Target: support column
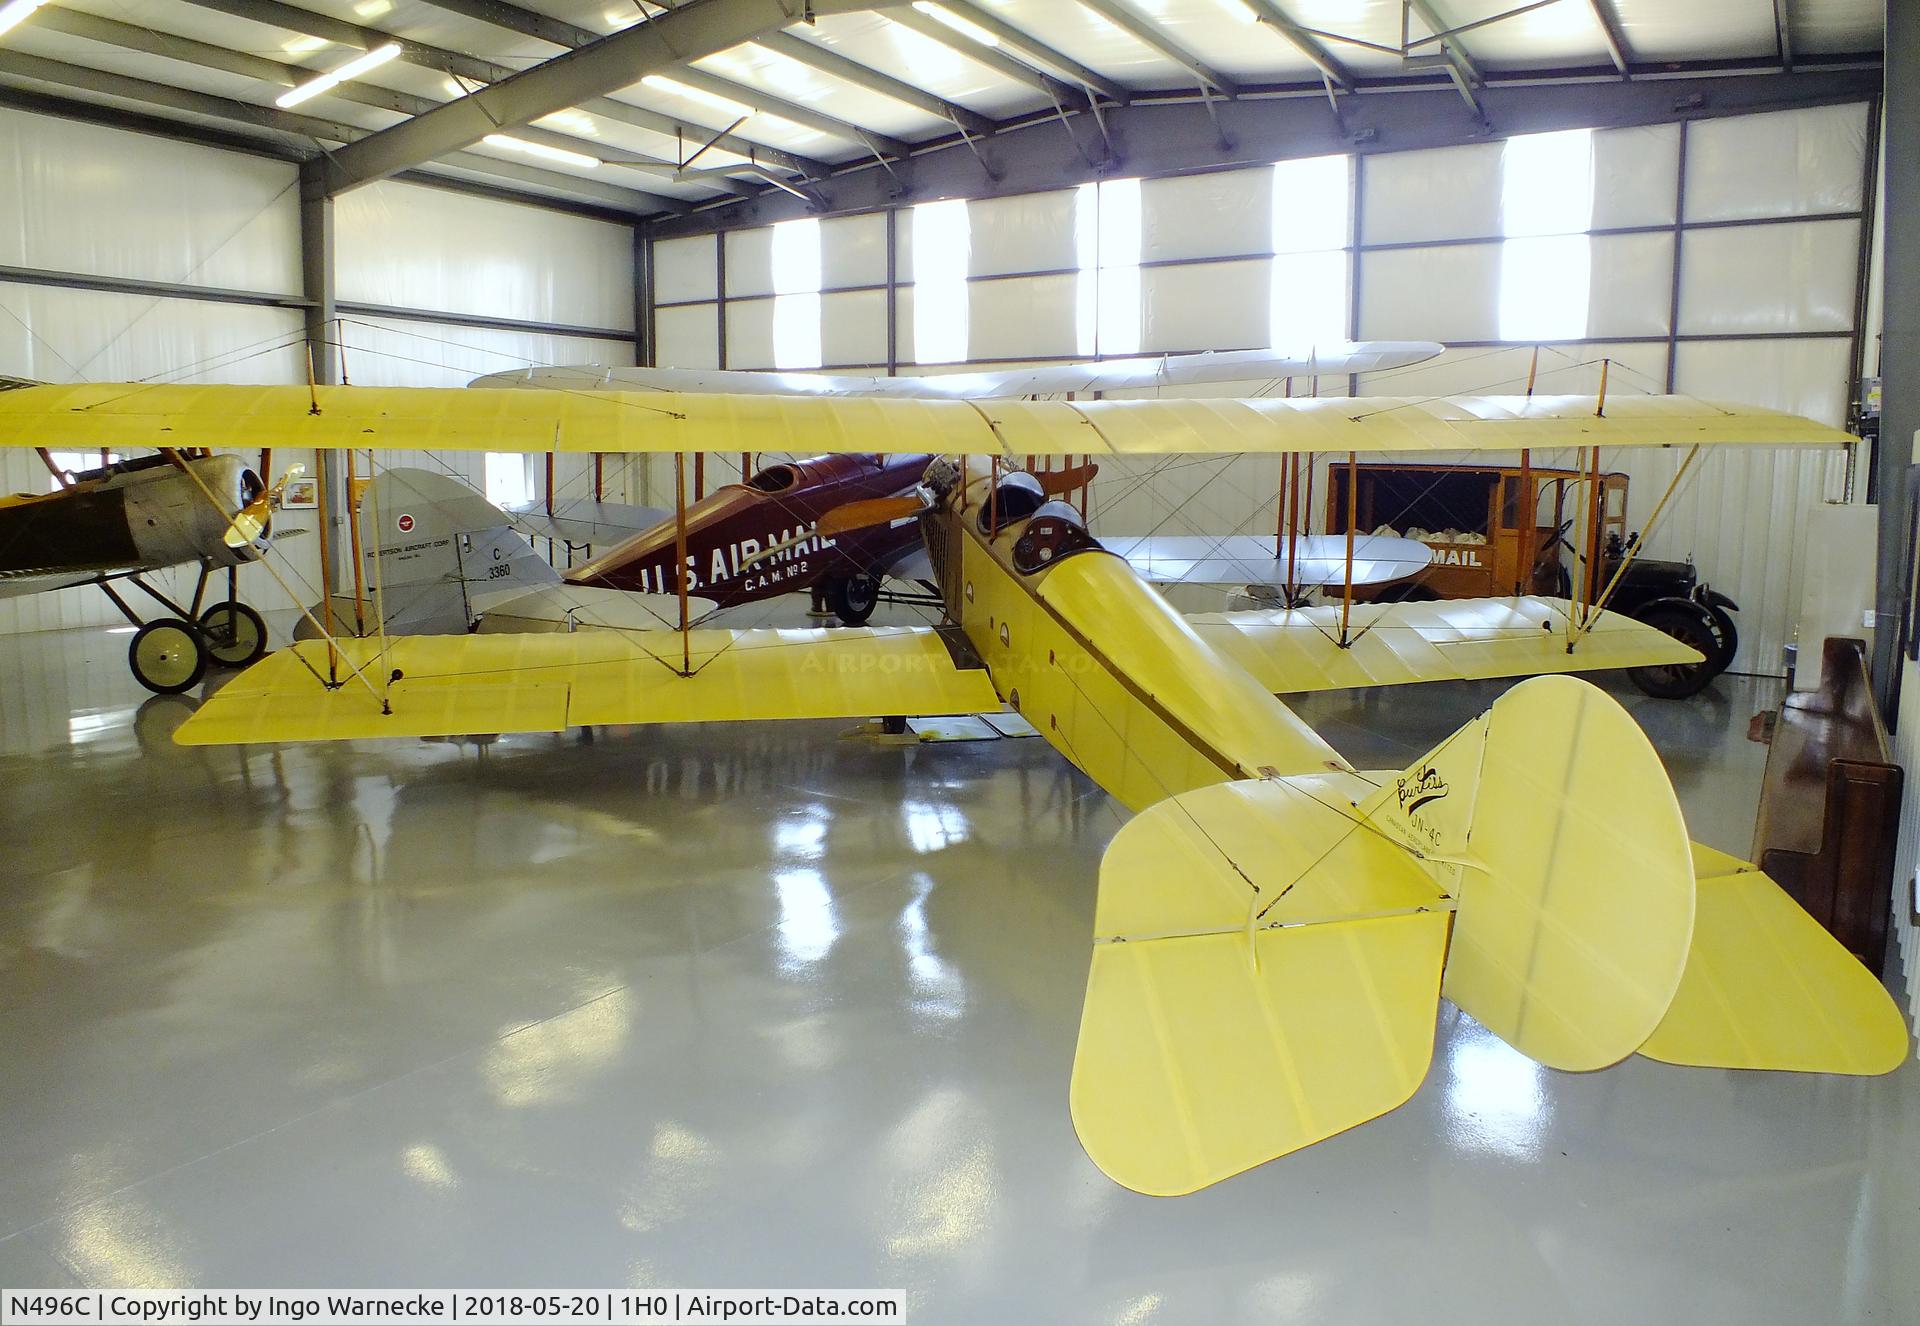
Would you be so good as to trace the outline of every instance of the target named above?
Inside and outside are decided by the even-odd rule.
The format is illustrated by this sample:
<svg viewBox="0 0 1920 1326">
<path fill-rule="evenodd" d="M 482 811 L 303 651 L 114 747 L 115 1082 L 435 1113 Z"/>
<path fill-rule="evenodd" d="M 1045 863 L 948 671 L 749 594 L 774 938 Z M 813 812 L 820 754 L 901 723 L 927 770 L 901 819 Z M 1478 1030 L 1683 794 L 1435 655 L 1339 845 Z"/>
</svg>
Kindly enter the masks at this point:
<svg viewBox="0 0 1920 1326">
<path fill-rule="evenodd" d="M 1883 407 L 1880 435 L 1873 460 L 1878 529 L 1873 680 L 1876 695 L 1890 724 L 1896 719 L 1901 659 L 1899 645 L 1906 604 L 1906 564 L 1908 536 L 1907 469 L 1912 462 L 1914 431 L 1920 427 L 1920 149 L 1920 5 L 1891 0 L 1886 6 L 1884 133 L 1886 145 L 1885 189 L 1880 203 L 1884 218 L 1884 337 L 1882 349 Z M 1803 651 L 1802 667 L 1814 663 Z"/>
<path fill-rule="evenodd" d="M 300 172 L 300 240 L 303 295 L 310 302 L 305 310 L 305 331 L 313 382 L 322 386 L 339 384 L 340 353 L 337 346 L 334 202 L 326 193 L 319 158 L 303 163 Z M 349 510 L 347 490 L 336 452 L 316 452 L 317 475 L 325 494 L 319 552 L 329 579 L 339 579 L 342 515 Z"/>
</svg>

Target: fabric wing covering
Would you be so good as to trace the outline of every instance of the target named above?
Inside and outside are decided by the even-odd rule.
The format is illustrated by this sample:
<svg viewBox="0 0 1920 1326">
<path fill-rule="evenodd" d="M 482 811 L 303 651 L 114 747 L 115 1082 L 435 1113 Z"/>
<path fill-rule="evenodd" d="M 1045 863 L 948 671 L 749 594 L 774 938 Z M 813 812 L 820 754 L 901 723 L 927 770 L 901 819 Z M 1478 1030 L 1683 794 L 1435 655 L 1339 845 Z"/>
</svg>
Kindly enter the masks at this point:
<svg viewBox="0 0 1920 1326">
<path fill-rule="evenodd" d="M 509 389 L 92 384 L 26 386 L 0 391 L 0 444 L 78 449 L 184 446 L 244 448 L 394 448 L 589 453 L 654 453 L 736 451 L 1024 455 L 1399 453 L 1707 444 L 1826 445 L 1852 440 L 1840 430 L 1786 413 L 1672 396 L 1583 396 L 1415 398 L 1161 399 L 1089 402 L 900 400 Z"/>
</svg>

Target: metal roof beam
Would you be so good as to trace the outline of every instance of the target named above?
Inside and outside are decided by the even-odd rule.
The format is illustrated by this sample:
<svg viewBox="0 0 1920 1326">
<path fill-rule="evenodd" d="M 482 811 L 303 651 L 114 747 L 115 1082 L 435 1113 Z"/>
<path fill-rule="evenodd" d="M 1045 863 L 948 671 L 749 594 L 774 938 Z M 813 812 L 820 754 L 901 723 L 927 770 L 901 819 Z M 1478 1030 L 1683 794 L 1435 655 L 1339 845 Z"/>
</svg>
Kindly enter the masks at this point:
<svg viewBox="0 0 1920 1326">
<path fill-rule="evenodd" d="M 1239 90 L 1238 84 L 1215 71 L 1162 33 L 1158 25 L 1139 16 L 1116 0 L 1077 0 L 1081 5 L 1104 18 L 1136 40 L 1185 70 L 1205 87 L 1209 87 L 1227 97 L 1236 96 Z"/>
<path fill-rule="evenodd" d="M 0 48 L 0 74 L 17 77 L 250 125 L 298 143 L 367 141 L 371 131 L 343 123 L 62 62 Z M 538 187 L 568 191 L 610 205 L 631 216 L 689 212 L 692 206 L 684 201 L 464 152 L 457 152 L 443 158 L 441 163 Z"/>
<path fill-rule="evenodd" d="M 402 45 L 402 59 L 410 64 L 478 84 L 493 84 L 511 77 L 516 71 L 473 56 L 401 38 L 380 30 L 356 25 L 276 0 L 190 0 L 203 8 L 352 47 L 369 49 L 391 41 Z M 638 128 L 678 139 L 706 140 L 713 130 L 669 115 L 602 96 L 579 102 L 577 109 Z M 827 175 L 828 164 L 728 133 L 715 144 L 731 152 L 817 179 Z"/>
<path fill-rule="evenodd" d="M 1131 94 L 1126 87 L 1047 45 L 993 13 L 965 0 L 939 0 L 940 7 L 993 35 L 1006 47 L 1028 61 L 1051 68 L 1067 78 L 1120 104 L 1126 104 Z"/>
<path fill-rule="evenodd" d="M 1485 82 L 1484 74 L 1462 42 L 1455 36 L 1443 36 L 1439 38 L 1443 54 L 1467 81 L 1477 85 Z M 1430 0 L 1406 0 L 1409 7 L 1434 34 L 1444 34 L 1450 31 L 1449 24 L 1435 9 Z"/>
<path fill-rule="evenodd" d="M 896 7 L 883 12 L 889 21 L 926 37 L 1012 81 L 1023 84 L 1064 105 L 1079 102 L 1079 91 L 1049 74 L 999 49 L 971 39 L 944 23 L 919 10 L 908 7 Z"/>
<path fill-rule="evenodd" d="M 914 150 L 914 144 L 857 125 L 766 93 L 755 87 L 736 83 L 688 65 L 670 70 L 668 77 L 678 82 L 750 107 L 755 110 L 857 145 L 875 153 L 904 158 Z M 829 167 L 819 172 L 823 175 L 831 172 Z"/>
<path fill-rule="evenodd" d="M 1600 27 L 1612 62 L 1623 79 L 1631 77 L 1630 54 L 1611 0 L 1588 0 L 1596 21 Z"/>
<path fill-rule="evenodd" d="M 1794 57 L 1790 17 L 1788 9 L 1788 0 L 1774 0 L 1774 11 L 1777 45 L 1783 69 L 1787 72 L 1794 72 Z"/>
<path fill-rule="evenodd" d="M 991 135 L 997 127 L 991 119 L 850 59 L 826 47 L 784 31 L 767 33 L 755 39 L 755 44 L 794 60 L 830 77 L 858 86 L 947 121 L 975 136 Z"/>
<path fill-rule="evenodd" d="M 1328 79 L 1343 90 L 1352 90 L 1355 84 L 1352 74 L 1326 48 L 1317 37 L 1291 19 L 1274 0 L 1246 0 L 1263 23 L 1272 27 L 1284 37 Z"/>
<path fill-rule="evenodd" d="M 320 71 L 282 63 L 268 58 L 52 5 L 36 11 L 28 21 L 33 25 L 83 39 L 258 80 L 276 87 L 291 88 L 316 76 Z M 584 155 L 651 174 L 673 176 L 679 164 L 606 144 L 533 127 L 518 130 L 516 136 L 526 141 Z M 442 104 L 428 98 L 355 80 L 340 84 L 326 95 L 392 113 L 411 116 L 422 114 Z M 740 181 L 713 175 L 696 182 L 736 196 L 754 196 L 759 189 Z"/>
</svg>

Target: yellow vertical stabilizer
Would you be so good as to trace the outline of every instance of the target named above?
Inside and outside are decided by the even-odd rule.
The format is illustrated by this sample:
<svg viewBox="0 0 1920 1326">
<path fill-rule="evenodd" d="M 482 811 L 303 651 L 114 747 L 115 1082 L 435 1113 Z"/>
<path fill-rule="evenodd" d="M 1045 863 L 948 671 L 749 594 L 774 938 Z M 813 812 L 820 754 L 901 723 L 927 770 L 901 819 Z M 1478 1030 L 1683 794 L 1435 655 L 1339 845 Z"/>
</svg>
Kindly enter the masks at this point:
<svg viewBox="0 0 1920 1326">
<path fill-rule="evenodd" d="M 1697 845 L 1698 907 L 1692 947 L 1680 986 L 1664 1018 L 1640 1051 L 1651 1058 L 1681 1065 L 1875 1075 L 1892 1071 L 1907 1057 L 1909 1038 L 1902 1014 L 1881 983 L 1768 876 L 1745 862 Z"/>
</svg>

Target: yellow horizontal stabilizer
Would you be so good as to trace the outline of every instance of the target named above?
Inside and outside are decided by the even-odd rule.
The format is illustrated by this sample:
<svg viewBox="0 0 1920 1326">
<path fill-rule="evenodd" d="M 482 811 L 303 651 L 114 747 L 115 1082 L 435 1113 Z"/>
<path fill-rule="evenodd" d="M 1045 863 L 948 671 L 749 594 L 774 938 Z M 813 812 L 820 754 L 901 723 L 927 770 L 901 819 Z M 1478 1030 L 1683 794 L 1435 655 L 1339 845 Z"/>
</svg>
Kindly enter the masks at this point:
<svg viewBox="0 0 1920 1326">
<path fill-rule="evenodd" d="M 1791 414 L 1683 397 L 1616 395 L 1604 405 L 1587 396 L 1413 398 L 1165 399 L 1110 401 L 968 401 L 527 389 L 84 384 L 31 386 L 0 391 L 0 445 L 85 449 L 180 445 L 244 448 L 396 448 L 587 453 L 740 451 L 1056 455 L 1514 451 L 1589 446 L 1682 446 L 1694 444 L 1831 445 L 1854 440 L 1842 431 Z"/>
<path fill-rule="evenodd" d="M 692 676 L 681 676 L 681 635 L 668 631 L 391 637 L 382 656 L 376 638 L 339 642 L 341 686 L 328 690 L 313 674 L 328 675 L 328 644 L 306 640 L 266 658 L 217 691 L 175 734 L 181 744 L 228 744 L 555 731 L 572 726 L 769 719 L 951 714 L 999 710 L 1000 702 L 984 669 L 958 667 L 937 632 L 920 627 L 825 630 L 692 631 L 690 638 Z M 374 691 L 348 675 L 348 668 L 362 665 Z"/>
<path fill-rule="evenodd" d="M 1458 905 L 1444 983 L 1446 997 L 1521 1052 L 1553 1068 L 1584 1071 L 1607 1066 L 1638 1050 L 1668 1009 L 1685 965 L 1694 919 L 1694 878 L 1689 842 L 1677 800 L 1657 753 L 1626 711 L 1602 691 L 1576 678 L 1550 675 L 1521 682 L 1498 699 L 1487 714 L 1445 741 L 1362 807 L 1372 824 L 1448 869 Z"/>
<path fill-rule="evenodd" d="M 1875 1075 L 1892 1071 L 1907 1057 L 1910 1039 L 1900 1011 L 1879 980 L 1766 875 L 1751 865 L 1695 844 L 1696 863 L 1700 869 L 1695 929 L 1685 972 L 1670 1009 L 1640 1052 L 1668 1063 L 1713 1067 Z"/>
<path fill-rule="evenodd" d="M 1410 1098 L 1426 1074 L 1431 1052 L 1448 918 L 1444 896 L 1411 855 L 1357 824 L 1349 796 L 1365 789 L 1349 775 L 1350 787 L 1332 777 L 1219 784 L 1162 801 L 1121 828 L 1102 861 L 1095 944 L 1070 1093 L 1075 1128 L 1089 1155 L 1111 1178 L 1138 1191 L 1161 1196 L 1189 1192 L 1383 1114 Z"/>
<path fill-rule="evenodd" d="M 1300 609 L 1242 611 L 1193 615 L 1188 620 L 1202 638 L 1238 663 L 1276 694 L 1422 682 L 1579 672 L 1699 661 L 1700 653 L 1661 631 L 1618 613 L 1604 611 L 1568 650 L 1569 605 L 1565 600 L 1523 597 L 1353 605 L 1348 626 L 1349 647 L 1339 646 L 1340 606 L 1326 605 Z"/>
</svg>

